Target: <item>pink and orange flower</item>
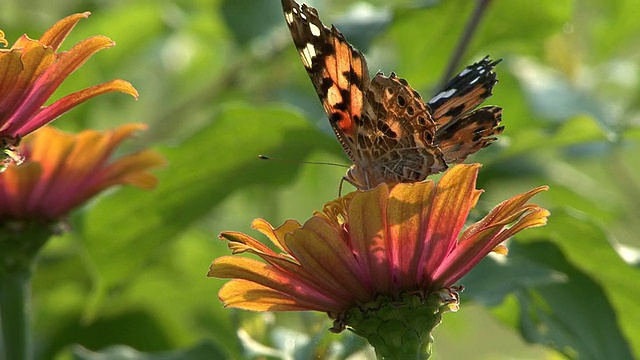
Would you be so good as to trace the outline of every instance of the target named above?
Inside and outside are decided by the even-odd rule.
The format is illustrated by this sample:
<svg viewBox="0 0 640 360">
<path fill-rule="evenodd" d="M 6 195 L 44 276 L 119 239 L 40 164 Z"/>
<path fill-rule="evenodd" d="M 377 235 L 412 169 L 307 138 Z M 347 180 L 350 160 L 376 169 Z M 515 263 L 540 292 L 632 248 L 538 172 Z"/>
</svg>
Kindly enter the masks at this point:
<svg viewBox="0 0 640 360">
<path fill-rule="evenodd" d="M 257 255 L 262 261 L 245 257 L 227 256 L 215 259 L 207 276 L 230 279 L 220 290 L 219 297 L 225 306 L 256 311 L 281 311 L 314 310 L 328 313 L 334 321 L 333 331 L 339 332 L 347 327 L 362 335 L 362 321 L 370 311 L 379 316 L 385 303 L 393 303 L 393 312 L 397 313 L 401 303 L 414 303 L 407 315 L 409 321 L 415 321 L 416 305 L 433 304 L 434 323 L 424 330 L 429 332 L 445 311 L 457 310 L 458 298 L 456 283 L 490 252 L 507 254 L 503 242 L 521 230 L 546 224 L 549 211 L 527 201 L 548 187 L 539 187 L 505 201 L 494 208 L 487 216 L 463 230 L 470 210 L 474 207 L 482 191 L 475 188 L 479 164 L 455 166 L 448 170 L 437 184 L 430 180 L 417 183 L 391 185 L 383 184 L 370 191 L 357 191 L 327 203 L 322 212 L 317 212 L 302 225 L 290 219 L 276 229 L 262 219 L 255 220 L 251 226 L 266 236 L 278 251 L 249 236 L 238 232 L 224 232 L 220 235 L 235 255 L 245 253 Z M 429 322 L 424 317 L 419 322 Z"/>
<path fill-rule="evenodd" d="M 10 162 L 21 162 L 21 156 L 15 152 L 15 148 L 19 143 L 21 138 L 52 121 L 74 107 L 94 97 L 105 93 L 117 91 L 129 94 L 137 98 L 138 94 L 134 87 L 126 81 L 118 79 L 90 87 L 65 96 L 49 105 L 44 104 L 65 79 L 98 51 L 113 46 L 115 42 L 104 36 L 94 36 L 86 39 L 73 46 L 70 50 L 62 52 L 57 51 L 64 40 L 80 20 L 89 16 L 90 12 L 86 12 L 66 17 L 47 30 L 39 40 L 34 40 L 25 35 L 21 36 L 9 49 L 0 49 L 0 158 L 4 169 Z M 8 44 L 2 35 L 0 36 L 2 44 Z"/>
<path fill-rule="evenodd" d="M 25 138 L 18 150 L 29 159 L 24 165 L 11 167 L 0 175 L 0 222 L 17 220 L 56 221 L 63 219 L 69 212 L 100 192 L 112 186 L 123 184 L 133 185 L 145 189 L 152 189 L 158 180 L 148 170 L 164 165 L 165 161 L 156 151 L 144 150 L 113 160 L 109 159 L 119 145 L 136 131 L 146 129 L 144 124 L 127 124 L 111 131 L 101 132 L 90 130 L 83 131 L 78 134 L 69 134 L 47 126 Z"/>
</svg>

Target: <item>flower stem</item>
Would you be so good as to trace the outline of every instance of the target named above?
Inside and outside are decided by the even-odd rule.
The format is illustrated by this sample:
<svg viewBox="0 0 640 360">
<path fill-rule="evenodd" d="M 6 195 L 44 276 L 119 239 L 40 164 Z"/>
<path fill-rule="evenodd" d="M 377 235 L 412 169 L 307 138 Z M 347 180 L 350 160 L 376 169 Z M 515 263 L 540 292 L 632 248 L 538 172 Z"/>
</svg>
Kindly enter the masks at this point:
<svg viewBox="0 0 640 360">
<path fill-rule="evenodd" d="M 465 28 L 456 46 L 439 84 L 438 89 L 442 89 L 455 73 L 464 54 L 469 45 L 474 34 L 491 1 L 492 0 L 477 0 L 475 8 L 465 27 Z"/>
<path fill-rule="evenodd" d="M 0 360 L 31 360 L 34 356 L 31 328 L 31 278 L 37 254 L 46 242 L 55 232 L 55 226 L 35 221 L 0 222 L 0 327 L 2 331 L 0 338 Z"/>
<path fill-rule="evenodd" d="M 31 272 L 29 267 L 20 269 L 12 269 L 12 271 L 2 271 L 0 274 L 0 319 L 2 327 L 4 355 L 6 360 L 29 360 L 33 358 L 33 350 L 30 325 L 30 298 Z"/>
</svg>

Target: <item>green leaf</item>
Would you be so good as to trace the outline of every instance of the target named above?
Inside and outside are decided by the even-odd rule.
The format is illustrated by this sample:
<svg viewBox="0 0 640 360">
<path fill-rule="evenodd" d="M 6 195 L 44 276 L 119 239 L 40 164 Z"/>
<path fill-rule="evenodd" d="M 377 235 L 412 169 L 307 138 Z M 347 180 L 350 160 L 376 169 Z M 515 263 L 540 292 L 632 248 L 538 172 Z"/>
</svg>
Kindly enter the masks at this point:
<svg viewBox="0 0 640 360">
<path fill-rule="evenodd" d="M 519 292 L 516 296 L 520 304 L 520 326 L 523 336 L 529 341 L 552 347 L 569 358 L 592 359 L 634 359 L 631 350 L 619 327 L 614 309 L 603 289 L 597 282 L 567 260 L 557 246 L 549 242 L 538 242 L 525 245 L 517 245 L 518 251 L 528 254 L 529 257 L 563 272 L 567 280 L 561 283 L 535 286 Z"/>
<path fill-rule="evenodd" d="M 556 208 L 552 213 L 548 226 L 536 230 L 536 235 L 548 238 L 554 242 L 532 242 L 518 247 L 518 251 L 537 261 L 565 274 L 568 278 L 567 283 L 534 287 L 531 292 L 520 297 L 523 307 L 523 317 L 529 311 L 537 317 L 538 325 L 522 317 L 529 335 L 540 340 L 555 341 L 557 345 L 569 346 L 583 358 L 592 359 L 612 358 L 619 359 L 629 359 L 640 356 L 640 305 L 637 300 L 640 296 L 640 270 L 628 264 L 616 253 L 608 236 L 597 223 L 580 213 Z M 547 335 L 537 332 L 545 327 Z M 552 325 L 553 332 L 548 331 Z"/>
<path fill-rule="evenodd" d="M 502 302 L 507 295 L 532 287 L 561 282 L 565 278 L 563 274 L 546 265 L 533 261 L 511 248 L 509 255 L 498 260 L 488 257 L 484 260 L 462 279 L 458 282 L 464 286 L 463 299 L 468 297 L 486 306 L 495 306 Z"/>
</svg>

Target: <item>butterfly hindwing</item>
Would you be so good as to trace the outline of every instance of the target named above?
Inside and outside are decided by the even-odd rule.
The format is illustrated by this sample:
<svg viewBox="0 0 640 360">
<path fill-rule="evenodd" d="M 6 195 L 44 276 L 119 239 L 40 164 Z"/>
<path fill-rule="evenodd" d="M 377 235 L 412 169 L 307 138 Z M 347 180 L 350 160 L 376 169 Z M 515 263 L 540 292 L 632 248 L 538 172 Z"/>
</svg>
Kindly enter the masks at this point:
<svg viewBox="0 0 640 360">
<path fill-rule="evenodd" d="M 444 155 L 445 161 L 449 164 L 462 162 L 470 155 L 489 145 L 496 140 L 498 135 L 502 133 L 504 127 L 499 125 L 502 115 L 502 108 L 495 106 L 485 106 L 462 116 L 452 121 L 445 127 L 439 128 L 436 134 L 436 139 L 438 146 Z"/>
</svg>

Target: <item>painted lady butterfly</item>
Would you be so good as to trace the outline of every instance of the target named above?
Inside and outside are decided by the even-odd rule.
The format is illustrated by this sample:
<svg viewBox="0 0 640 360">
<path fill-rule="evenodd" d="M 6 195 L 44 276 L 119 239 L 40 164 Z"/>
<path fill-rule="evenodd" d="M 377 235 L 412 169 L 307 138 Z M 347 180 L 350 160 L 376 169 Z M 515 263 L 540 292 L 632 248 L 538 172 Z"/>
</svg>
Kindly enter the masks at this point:
<svg viewBox="0 0 640 360">
<path fill-rule="evenodd" d="M 382 183 L 416 182 L 423 180 L 428 176 L 445 170 L 448 164 L 462 162 L 469 155 L 489 145 L 502 132 L 500 107 L 488 106 L 473 110 L 492 94 L 492 89 L 497 81 L 493 68 L 499 61 L 493 61 L 487 57 L 463 70 L 426 104 L 419 95 L 404 79 L 398 78 L 394 72 L 388 77 L 378 72 L 371 81 L 364 56 L 347 42 L 342 33 L 333 26 L 329 28 L 325 27 L 318 17 L 317 10 L 304 4 L 300 5 L 292 0 L 282 0 L 283 11 L 295 45 L 327 114 L 333 129 L 342 146 L 354 164 L 347 172 L 345 179 L 359 189 L 370 189 Z"/>
</svg>

